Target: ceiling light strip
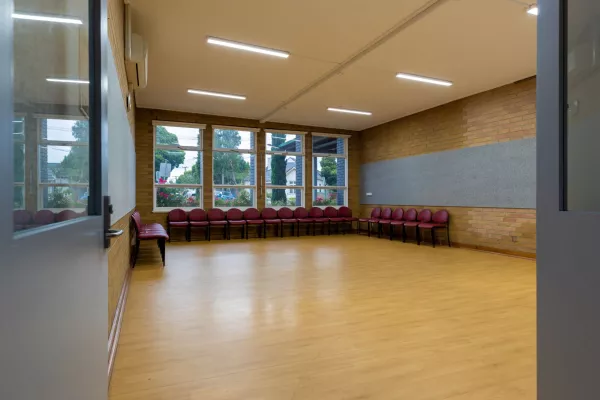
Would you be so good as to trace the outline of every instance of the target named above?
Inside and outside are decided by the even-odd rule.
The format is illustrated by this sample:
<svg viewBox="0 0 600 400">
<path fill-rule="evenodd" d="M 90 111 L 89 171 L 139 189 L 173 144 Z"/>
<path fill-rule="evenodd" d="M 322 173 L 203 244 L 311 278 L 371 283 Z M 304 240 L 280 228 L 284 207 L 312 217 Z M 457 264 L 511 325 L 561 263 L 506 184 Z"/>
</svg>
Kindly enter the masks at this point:
<svg viewBox="0 0 600 400">
<path fill-rule="evenodd" d="M 452 86 L 453 84 L 452 82 L 443 80 L 425 77 L 411 74 L 402 73 L 398 73 L 396 76 L 397 78 L 404 79 L 421 82 L 444 86 Z"/>
<path fill-rule="evenodd" d="M 46 81 L 51 82 L 60 83 L 79 84 L 89 84 L 90 82 L 86 80 L 71 79 L 51 78 L 47 78 Z"/>
<path fill-rule="evenodd" d="M 257 46 L 226 40 L 213 37 L 207 37 L 207 43 L 241 50 L 263 54 L 283 58 L 288 58 L 290 54 L 287 52 Z"/>
<path fill-rule="evenodd" d="M 82 25 L 83 21 L 80 19 L 64 17 L 60 17 L 52 16 L 31 14 L 17 13 L 13 13 L 12 16 L 13 19 L 29 20 L 38 21 L 59 23 L 68 24 Z"/>
<path fill-rule="evenodd" d="M 344 113 L 355 114 L 361 115 L 365 115 L 369 116 L 373 114 L 371 112 L 354 110 L 337 108 L 329 107 L 328 110 L 329 111 Z"/>
<path fill-rule="evenodd" d="M 246 100 L 245 96 L 230 94 L 215 92 L 200 90 L 189 89 L 187 93 L 193 94 L 202 95 L 232 99 L 241 100 Z"/>
</svg>

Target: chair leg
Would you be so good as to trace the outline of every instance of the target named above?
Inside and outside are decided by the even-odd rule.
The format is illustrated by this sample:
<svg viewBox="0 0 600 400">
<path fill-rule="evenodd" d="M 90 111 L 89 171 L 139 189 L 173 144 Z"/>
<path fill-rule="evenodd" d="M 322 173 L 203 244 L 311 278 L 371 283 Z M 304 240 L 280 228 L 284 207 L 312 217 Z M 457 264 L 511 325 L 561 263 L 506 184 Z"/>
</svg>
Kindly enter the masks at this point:
<svg viewBox="0 0 600 400">
<path fill-rule="evenodd" d="M 208 234 L 208 240 L 210 243 L 211 239 L 211 230 L 210 225 L 207 226 Z"/>
<path fill-rule="evenodd" d="M 328 224 L 328 236 L 331 236 L 331 221 L 329 221 Z"/>
<path fill-rule="evenodd" d="M 390 224 L 389 233 L 389 238 L 391 242 L 393 239 L 393 225 Z"/>
<path fill-rule="evenodd" d="M 139 253 L 140 241 L 139 239 L 136 239 L 136 244 L 135 244 L 133 260 L 133 264 L 132 268 L 136 268 L 135 267 Z"/>
<path fill-rule="evenodd" d="M 432 247 L 435 248 L 435 228 L 432 228 L 431 231 L 431 237 L 432 243 Z"/>
<path fill-rule="evenodd" d="M 186 227 L 186 231 L 187 241 L 190 242 L 191 242 L 191 227 L 189 225 Z"/>
<path fill-rule="evenodd" d="M 157 240 L 159 249 L 160 250 L 163 267 L 165 266 L 165 239 L 163 238 L 164 239 L 159 239 Z"/>
<path fill-rule="evenodd" d="M 406 241 L 406 232 L 405 225 L 402 225 L 402 240 L 404 244 Z"/>
<path fill-rule="evenodd" d="M 421 240 L 420 235 L 420 231 L 418 227 L 418 226 L 414 229 L 416 229 L 416 234 L 417 244 L 420 245 Z"/>
<path fill-rule="evenodd" d="M 449 231 L 449 226 L 446 226 L 447 235 L 447 239 L 448 247 L 452 247 L 451 246 Z"/>
</svg>

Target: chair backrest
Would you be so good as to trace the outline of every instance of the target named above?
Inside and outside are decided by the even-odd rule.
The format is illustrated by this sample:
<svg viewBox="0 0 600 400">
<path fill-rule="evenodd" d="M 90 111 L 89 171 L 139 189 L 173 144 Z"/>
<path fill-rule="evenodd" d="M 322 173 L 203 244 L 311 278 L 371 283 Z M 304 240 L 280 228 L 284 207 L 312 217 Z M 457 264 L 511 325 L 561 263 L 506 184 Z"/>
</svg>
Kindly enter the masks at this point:
<svg viewBox="0 0 600 400">
<path fill-rule="evenodd" d="M 268 219 L 277 219 L 277 212 L 275 209 L 271 208 L 264 208 L 262 211 L 261 215 L 263 219 L 267 220 Z"/>
<path fill-rule="evenodd" d="M 243 216 L 245 220 L 259 220 L 261 219 L 260 212 L 255 208 L 249 208 L 244 211 Z"/>
<path fill-rule="evenodd" d="M 352 211 L 349 207 L 343 206 L 338 210 L 338 216 L 341 217 L 347 218 L 352 217 Z"/>
<path fill-rule="evenodd" d="M 402 208 L 398 208 L 396 209 L 395 209 L 392 215 L 392 220 L 398 221 L 402 221 L 404 216 L 404 211 Z"/>
<path fill-rule="evenodd" d="M 184 210 L 180 209 L 174 209 L 169 212 L 167 216 L 167 220 L 170 222 L 183 222 L 187 221 L 187 214 Z"/>
<path fill-rule="evenodd" d="M 57 222 L 61 222 L 77 218 L 78 214 L 74 211 L 70 210 L 63 210 L 56 216 L 56 220 Z"/>
<path fill-rule="evenodd" d="M 413 222 L 414 221 L 417 219 L 417 213 L 416 209 L 412 208 L 409 208 L 404 214 L 404 220 L 407 221 Z"/>
<path fill-rule="evenodd" d="M 424 209 L 419 212 L 417 217 L 418 221 L 423 222 L 421 223 L 426 223 L 430 222 L 432 218 L 432 214 L 431 210 L 427 209 Z"/>
<path fill-rule="evenodd" d="M 384 208 L 381 214 L 381 219 L 388 220 L 390 220 L 392 217 L 392 209 L 390 208 Z"/>
<path fill-rule="evenodd" d="M 308 211 L 303 207 L 297 207 L 294 211 L 294 217 L 300 219 L 307 218 L 308 216 Z"/>
<path fill-rule="evenodd" d="M 225 213 L 223 210 L 215 208 L 211 208 L 207 213 L 207 219 L 210 221 L 221 221 L 225 220 Z"/>
<path fill-rule="evenodd" d="M 280 219 L 291 219 L 294 217 L 294 213 L 291 209 L 287 207 L 283 207 L 278 210 L 277 214 Z"/>
<path fill-rule="evenodd" d="M 449 220 L 449 213 L 445 210 L 439 210 L 434 213 L 432 220 L 434 223 L 441 224 L 447 224 Z"/>
<path fill-rule="evenodd" d="M 190 222 L 191 221 L 198 222 L 207 220 L 207 215 L 206 211 L 202 209 L 197 208 L 195 209 L 191 210 L 188 216 Z"/>
<path fill-rule="evenodd" d="M 240 209 L 234 208 L 230 209 L 229 209 L 226 214 L 227 220 L 234 221 L 242 220 L 243 218 L 243 213 Z"/>
<path fill-rule="evenodd" d="M 139 212 L 138 211 L 134 211 L 134 213 L 132 213 L 131 217 L 134 222 L 135 228 L 138 233 L 141 231 L 141 217 Z"/>
<path fill-rule="evenodd" d="M 37 225 L 45 225 L 54 223 L 55 221 L 56 216 L 55 215 L 52 211 L 48 210 L 39 210 L 34 216 L 34 223 Z"/>
<path fill-rule="evenodd" d="M 371 218 L 380 218 L 381 214 L 381 208 L 377 207 L 373 209 L 371 213 Z"/>
<path fill-rule="evenodd" d="M 324 211 L 324 217 L 329 218 L 336 218 L 338 215 L 338 210 L 333 207 L 329 206 L 330 207 L 326 207 Z"/>
<path fill-rule="evenodd" d="M 17 210 L 13 211 L 13 221 L 15 225 L 25 225 L 31 223 L 32 217 L 31 213 L 29 211 L 25 210 Z"/>
<path fill-rule="evenodd" d="M 309 211 L 309 216 L 313 218 L 319 218 L 323 217 L 323 211 L 321 208 L 317 207 L 312 207 Z"/>
</svg>

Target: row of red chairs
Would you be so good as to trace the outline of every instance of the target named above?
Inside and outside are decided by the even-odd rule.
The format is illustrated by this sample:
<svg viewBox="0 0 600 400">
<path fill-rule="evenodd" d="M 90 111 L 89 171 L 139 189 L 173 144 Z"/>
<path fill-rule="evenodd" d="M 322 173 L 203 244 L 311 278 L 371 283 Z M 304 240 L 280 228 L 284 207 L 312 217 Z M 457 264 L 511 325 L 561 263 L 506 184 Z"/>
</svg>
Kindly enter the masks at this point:
<svg viewBox="0 0 600 400">
<path fill-rule="evenodd" d="M 13 218 L 14 228 L 16 231 L 23 230 L 69 220 L 85 216 L 86 212 L 80 213 L 70 210 L 64 210 L 58 213 L 55 213 L 50 210 L 40 210 L 33 214 L 29 211 L 25 210 L 13 210 Z"/>
<path fill-rule="evenodd" d="M 446 229 L 447 246 L 451 247 L 449 232 L 449 213 L 445 210 L 440 210 L 432 214 L 431 210 L 425 209 L 418 212 L 413 207 L 405 211 L 401 208 L 394 210 L 387 208 L 382 209 L 378 207 L 372 210 L 370 218 L 363 218 L 359 219 L 358 228 L 358 233 L 361 234 L 361 223 L 368 223 L 368 235 L 370 236 L 374 225 L 377 229 L 378 237 L 381 237 L 384 227 L 387 226 L 390 240 L 394 238 L 394 231 L 396 227 L 400 227 L 403 242 L 406 242 L 406 228 L 415 228 L 415 234 L 417 242 L 420 246 L 421 238 L 421 231 L 431 230 L 432 244 L 434 248 L 436 239 L 435 234 L 436 229 Z"/>
<path fill-rule="evenodd" d="M 325 234 L 325 225 L 328 225 L 328 234 L 331 235 L 331 225 L 336 224 L 338 232 L 342 223 L 342 231 L 345 235 L 344 223 L 349 223 L 351 230 L 353 222 L 359 219 L 352 217 L 352 210 L 347 207 L 341 207 L 339 210 L 333 207 L 328 207 L 324 209 L 314 207 L 309 210 L 300 206 L 294 210 L 284 207 L 278 210 L 271 208 L 265 208 L 261 212 L 255 208 L 250 208 L 243 211 L 236 208 L 230 209 L 226 212 L 215 208 L 206 211 L 202 209 L 195 209 L 187 213 L 181 209 L 175 209 L 169 212 L 167 218 L 167 232 L 170 238 L 172 228 L 184 228 L 186 232 L 186 239 L 190 242 L 192 230 L 196 228 L 205 228 L 205 238 L 210 241 L 212 228 L 219 227 L 223 229 L 223 237 L 231 239 L 231 228 L 240 227 L 242 236 L 248 238 L 249 228 L 253 226 L 257 229 L 258 236 L 267 237 L 267 226 L 276 226 L 279 236 L 283 237 L 285 224 L 291 226 L 293 235 L 295 228 L 297 236 L 300 236 L 300 224 L 306 224 L 308 234 L 311 224 L 313 228 L 313 237 L 316 233 L 316 225 L 321 224 L 321 233 Z"/>
</svg>

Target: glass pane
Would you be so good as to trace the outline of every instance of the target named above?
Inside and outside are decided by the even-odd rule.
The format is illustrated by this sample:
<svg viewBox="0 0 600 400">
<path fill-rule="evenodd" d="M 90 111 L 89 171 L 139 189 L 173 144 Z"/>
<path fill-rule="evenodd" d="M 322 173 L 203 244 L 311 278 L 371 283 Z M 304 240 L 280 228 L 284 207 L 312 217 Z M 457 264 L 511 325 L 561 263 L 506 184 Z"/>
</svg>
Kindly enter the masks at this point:
<svg viewBox="0 0 600 400">
<path fill-rule="evenodd" d="M 25 205 L 24 186 L 16 185 L 18 186 L 14 186 L 13 207 L 15 210 L 20 209 L 25 209 Z"/>
<path fill-rule="evenodd" d="M 89 183 L 89 150 L 88 146 L 65 146 L 43 145 L 39 147 L 39 175 L 41 183 L 59 183 L 63 184 L 84 183 Z"/>
<path fill-rule="evenodd" d="M 304 156 L 292 156 L 276 155 L 266 154 L 265 175 L 266 185 L 283 186 L 303 186 L 304 160 Z"/>
<path fill-rule="evenodd" d="M 255 207 L 255 189 L 228 187 L 220 187 L 214 189 L 213 194 L 215 207 Z"/>
<path fill-rule="evenodd" d="M 324 188 L 320 189 L 313 189 L 313 206 L 341 206 L 345 205 L 345 189 L 327 189 Z"/>
<path fill-rule="evenodd" d="M 156 183 L 185 184 L 202 184 L 202 152 L 198 151 L 168 150 L 159 149 L 155 150 L 154 169 Z"/>
<path fill-rule="evenodd" d="M 15 142 L 13 146 L 13 159 L 14 181 L 16 183 L 25 183 L 25 145 L 19 142 Z"/>
<path fill-rule="evenodd" d="M 270 132 L 266 132 L 266 147 L 267 151 L 291 152 L 302 153 L 303 135 L 286 134 L 282 133 Z"/>
<path fill-rule="evenodd" d="M 336 154 L 340 155 L 345 154 L 346 139 L 344 138 L 329 137 L 319 136 L 312 136 L 312 148 L 314 154 Z"/>
<path fill-rule="evenodd" d="M 346 159 L 342 158 L 324 157 L 313 157 L 313 186 L 319 187 L 320 186 L 347 186 L 346 181 Z"/>
<path fill-rule="evenodd" d="M 270 207 L 286 206 L 289 207 L 299 207 L 303 205 L 303 190 L 294 188 L 286 189 L 272 189 L 266 188 L 266 205 Z"/>
<path fill-rule="evenodd" d="M 216 185 L 231 185 L 254 186 L 256 177 L 255 171 L 256 167 L 255 158 L 255 154 L 246 154 L 223 152 L 213 152 L 213 183 Z"/>
<path fill-rule="evenodd" d="M 566 136 L 566 200 L 568 210 L 581 211 L 600 211 L 600 185 L 597 178 L 597 172 L 600 168 L 600 158 L 597 153 L 600 148 L 600 136 L 597 131 L 600 124 L 600 110 L 598 106 L 600 99 L 600 76 L 598 72 L 600 67 L 600 18 L 600 2 L 593 0 L 568 0 L 567 5 L 568 24 L 567 43 L 567 94 L 568 108 Z"/>
<path fill-rule="evenodd" d="M 161 126 L 156 126 L 156 144 L 161 145 L 173 145 L 195 147 L 202 147 L 200 129 L 196 128 Z"/>
<path fill-rule="evenodd" d="M 201 188 L 191 188 L 179 187 L 175 188 L 171 187 L 156 187 L 156 208 L 196 208 L 200 207 L 202 192 Z"/>
<path fill-rule="evenodd" d="M 40 208 L 47 209 L 72 209 L 79 212 L 83 211 L 87 208 L 88 196 L 88 188 L 84 186 L 42 186 L 39 188 L 40 198 Z"/>
<path fill-rule="evenodd" d="M 231 149 L 250 150 L 254 149 L 255 136 L 255 132 L 231 129 L 214 129 L 213 146 L 218 149 Z"/>
</svg>

